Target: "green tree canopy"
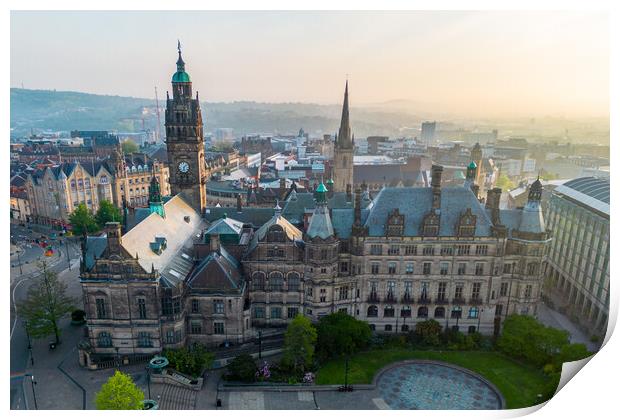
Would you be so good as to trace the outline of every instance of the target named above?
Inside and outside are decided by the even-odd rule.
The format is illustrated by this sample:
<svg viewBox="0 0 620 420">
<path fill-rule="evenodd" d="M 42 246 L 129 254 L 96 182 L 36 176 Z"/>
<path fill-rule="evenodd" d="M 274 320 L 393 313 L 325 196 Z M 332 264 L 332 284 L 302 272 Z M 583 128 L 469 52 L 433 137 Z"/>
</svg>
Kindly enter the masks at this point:
<svg viewBox="0 0 620 420">
<path fill-rule="evenodd" d="M 513 189 L 516 185 L 508 176 L 502 173 L 503 174 L 500 174 L 498 179 L 496 183 L 496 186 L 500 188 L 504 191 L 507 191 Z"/>
<path fill-rule="evenodd" d="M 87 208 L 85 204 L 81 203 L 69 216 L 69 220 L 73 228 L 73 233 L 76 235 L 82 235 L 86 233 L 93 233 L 98 231 L 99 227 L 96 220 L 91 211 Z"/>
<path fill-rule="evenodd" d="M 569 343 L 568 332 L 550 327 L 545 326 L 531 316 L 513 314 L 507 317 L 504 322 L 502 332 L 497 342 L 498 348 L 506 354 L 517 359 L 521 359 L 540 367 L 551 362 L 554 357 L 559 354 L 562 348 Z"/>
<path fill-rule="evenodd" d="M 283 365 L 287 366 L 295 372 L 301 372 L 310 367 L 312 364 L 317 338 L 317 332 L 310 320 L 301 314 L 298 314 L 289 325 L 285 334 L 284 348 L 284 352 L 282 360 Z"/>
<path fill-rule="evenodd" d="M 324 360 L 331 357 L 336 356 L 350 355 L 362 349 L 367 347 L 370 342 L 372 335 L 371 329 L 367 322 L 361 321 L 343 312 L 337 312 L 321 318 L 317 327 L 317 348 L 318 356 Z"/>
<path fill-rule="evenodd" d="M 170 349 L 164 350 L 163 354 L 169 361 L 170 367 L 180 372 L 194 377 L 198 377 L 203 374 L 204 370 L 210 368 L 214 359 L 213 353 L 208 352 L 204 346 L 196 343 L 190 347 L 184 347 L 177 349 Z"/>
<path fill-rule="evenodd" d="M 101 228 L 108 222 L 122 222 L 122 214 L 120 210 L 110 202 L 106 200 L 102 200 L 99 204 L 99 208 L 94 218 Z"/>
<path fill-rule="evenodd" d="M 130 376 L 116 370 L 114 375 L 110 377 L 108 381 L 102 385 L 101 390 L 97 393 L 95 398 L 96 408 L 99 410 L 139 410 L 143 409 L 144 394 L 141 389 L 136 386 Z"/>
<path fill-rule="evenodd" d="M 246 382 L 254 382 L 256 379 L 257 366 L 255 361 L 249 353 L 245 353 L 235 357 L 227 366 L 227 378 L 231 380 L 236 380 Z"/>
<path fill-rule="evenodd" d="M 130 139 L 126 139 L 126 140 L 122 142 L 121 146 L 124 153 L 127 154 L 135 153 L 139 151 L 139 149 L 138 145 L 134 141 Z"/>
<path fill-rule="evenodd" d="M 422 345 L 431 346 L 435 346 L 439 345 L 440 341 L 440 337 L 442 330 L 442 326 L 435 319 L 432 319 L 417 323 L 415 329 L 415 333 L 417 337 Z"/>
<path fill-rule="evenodd" d="M 48 269 L 45 263 L 39 263 L 42 272 L 41 276 L 35 280 L 28 290 L 27 295 L 25 300 L 18 304 L 18 313 L 25 321 L 27 331 L 33 338 L 43 338 L 53 334 L 55 336 L 56 342 L 60 342 L 60 331 L 58 325 L 58 321 L 75 309 L 75 300 L 66 295 L 66 285 L 58 279 L 56 273 Z"/>
</svg>

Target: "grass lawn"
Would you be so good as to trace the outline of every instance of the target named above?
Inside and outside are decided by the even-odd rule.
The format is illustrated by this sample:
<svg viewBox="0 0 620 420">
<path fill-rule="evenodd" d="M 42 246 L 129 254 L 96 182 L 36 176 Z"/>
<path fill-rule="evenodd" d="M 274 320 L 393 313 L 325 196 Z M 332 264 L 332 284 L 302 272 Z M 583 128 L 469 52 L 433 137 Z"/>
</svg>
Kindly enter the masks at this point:
<svg viewBox="0 0 620 420">
<path fill-rule="evenodd" d="M 442 361 L 463 367 L 480 374 L 495 385 L 503 395 L 506 401 L 507 408 L 519 408 L 531 406 L 536 404 L 537 394 L 542 393 L 549 379 L 537 369 L 521 364 L 497 352 L 489 351 L 429 351 L 402 349 L 389 349 L 364 352 L 351 357 L 349 361 L 349 382 L 353 384 L 371 384 L 375 374 L 383 367 L 393 362 L 410 359 L 425 359 Z M 344 380 L 344 358 L 326 362 L 318 371 L 316 377 L 316 384 L 342 384 Z"/>
</svg>

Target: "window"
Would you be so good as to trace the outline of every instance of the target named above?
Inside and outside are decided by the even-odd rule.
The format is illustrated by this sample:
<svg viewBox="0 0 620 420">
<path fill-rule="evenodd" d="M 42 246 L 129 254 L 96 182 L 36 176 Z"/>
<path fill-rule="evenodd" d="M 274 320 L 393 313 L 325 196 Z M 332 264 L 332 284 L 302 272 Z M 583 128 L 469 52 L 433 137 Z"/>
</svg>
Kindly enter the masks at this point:
<svg viewBox="0 0 620 420">
<path fill-rule="evenodd" d="M 391 274 L 396 274 L 396 266 L 397 266 L 396 262 L 389 262 L 388 265 L 388 273 Z"/>
<path fill-rule="evenodd" d="M 340 272 L 343 273 L 347 273 L 349 271 L 348 268 L 348 262 L 341 262 L 340 265 Z"/>
<path fill-rule="evenodd" d="M 457 245 L 457 255 L 469 255 L 470 253 L 470 245 Z"/>
<path fill-rule="evenodd" d="M 477 307 L 472 307 L 469 309 L 468 318 L 473 319 L 479 318 L 478 317 L 479 311 Z"/>
<path fill-rule="evenodd" d="M 427 282 L 422 282 L 421 284 L 421 288 L 420 301 L 423 302 L 430 302 L 430 300 L 428 294 L 429 283 Z"/>
<path fill-rule="evenodd" d="M 288 291 L 298 292 L 300 289 L 300 277 L 298 273 L 294 272 L 293 273 L 289 273 L 288 278 Z"/>
<path fill-rule="evenodd" d="M 462 295 L 464 284 L 462 283 L 456 283 L 455 286 L 455 291 L 454 298 L 457 299 L 462 299 Z"/>
<path fill-rule="evenodd" d="M 394 317 L 395 312 L 394 307 L 390 305 L 391 306 L 386 306 L 384 310 L 384 317 Z"/>
<path fill-rule="evenodd" d="M 445 282 L 440 282 L 438 285 L 438 291 L 437 300 L 440 301 L 445 301 L 446 297 L 446 291 L 447 283 Z"/>
<path fill-rule="evenodd" d="M 146 303 L 144 298 L 139 298 L 138 301 L 138 308 L 139 318 L 142 319 L 146 319 Z"/>
<path fill-rule="evenodd" d="M 392 331 L 392 325 L 388 324 L 384 326 L 384 330 L 387 331 Z"/>
<path fill-rule="evenodd" d="M 475 282 L 474 284 L 473 282 L 472 293 L 472 300 L 479 300 L 480 298 L 481 283 L 479 282 Z"/>
<path fill-rule="evenodd" d="M 404 247 L 404 251 L 405 255 L 416 255 L 417 253 L 417 246 L 415 245 L 407 245 Z"/>
<path fill-rule="evenodd" d="M 476 252 L 475 250 L 476 255 L 487 255 L 488 253 L 488 245 L 476 245 Z"/>
<path fill-rule="evenodd" d="M 496 306 L 495 315 L 497 316 L 501 316 L 503 312 L 503 305 L 498 305 Z"/>
<path fill-rule="evenodd" d="M 138 347 L 152 347 L 151 333 L 147 332 L 139 332 L 138 335 Z"/>
<path fill-rule="evenodd" d="M 484 275 L 484 263 L 478 262 L 477 261 L 475 268 L 475 274 L 478 275 Z"/>
<path fill-rule="evenodd" d="M 447 262 L 440 262 L 440 275 L 445 276 L 449 274 L 449 263 Z"/>
<path fill-rule="evenodd" d="M 320 252 L 320 256 L 322 260 L 327 260 L 329 257 L 329 250 L 325 249 L 321 249 Z"/>
<path fill-rule="evenodd" d="M 307 296 L 311 296 L 309 297 L 313 296 L 313 288 L 311 287 L 310 286 L 307 290 Z"/>
<path fill-rule="evenodd" d="M 213 327 L 214 325 L 213 332 L 213 333 L 217 335 L 221 335 L 224 334 L 224 323 L 222 322 L 214 322 Z"/>
<path fill-rule="evenodd" d="M 445 308 L 443 307 L 437 307 L 434 312 L 434 318 L 445 318 Z"/>
<path fill-rule="evenodd" d="M 270 318 L 273 319 L 281 319 L 282 317 L 282 308 L 280 307 L 271 307 Z"/>
<path fill-rule="evenodd" d="M 504 264 L 503 269 L 503 273 L 505 274 L 509 274 L 511 271 L 511 264 Z"/>
<path fill-rule="evenodd" d="M 175 337 L 174 330 L 170 330 L 166 332 L 165 336 L 165 340 L 166 344 L 171 344 L 175 343 Z"/>
<path fill-rule="evenodd" d="M 200 312 L 200 308 L 199 301 L 198 299 L 193 299 L 191 303 L 191 309 L 192 313 L 198 313 Z"/>
<path fill-rule="evenodd" d="M 399 255 L 400 253 L 400 247 L 397 245 L 391 245 L 388 249 L 388 255 Z"/>
<path fill-rule="evenodd" d="M 347 314 L 348 312 L 347 308 L 341 308 L 337 311 L 341 313 Z"/>
<path fill-rule="evenodd" d="M 105 299 L 101 298 L 97 298 L 96 300 L 96 304 L 97 318 L 107 318 Z"/>
<path fill-rule="evenodd" d="M 529 263 L 527 266 L 527 271 L 528 275 L 536 275 L 538 271 L 538 263 Z"/>
<path fill-rule="evenodd" d="M 500 297 L 504 297 L 507 296 L 508 290 L 508 282 L 502 282 L 500 288 Z"/>
<path fill-rule="evenodd" d="M 279 292 L 282 291 L 283 287 L 283 277 L 282 273 L 278 272 L 272 272 L 269 276 L 269 290 L 271 291 L 275 291 Z"/>
<path fill-rule="evenodd" d="M 531 298 L 532 294 L 532 285 L 526 285 L 524 297 L 527 298 Z"/>
<path fill-rule="evenodd" d="M 370 250 L 371 255 L 381 255 L 382 253 L 382 245 L 378 244 L 372 244 Z"/>
<path fill-rule="evenodd" d="M 367 313 L 367 317 L 377 317 L 378 315 L 378 310 L 377 306 L 373 305 L 372 305 L 368 307 Z"/>
<path fill-rule="evenodd" d="M 371 264 L 371 273 L 374 274 L 379 274 L 379 264 L 378 262 L 374 262 L 372 263 Z"/>
<path fill-rule="evenodd" d="M 344 287 L 339 288 L 339 300 L 347 300 L 348 298 L 348 290 L 349 290 L 347 286 L 342 286 Z"/>
<path fill-rule="evenodd" d="M 427 318 L 428 316 L 428 308 L 425 306 L 421 306 L 423 307 L 418 308 L 417 317 L 420 318 Z"/>
<path fill-rule="evenodd" d="M 191 334 L 202 334 L 202 325 L 201 321 L 193 320 L 190 323 L 190 330 Z"/>
<path fill-rule="evenodd" d="M 406 281 L 404 284 L 405 286 L 404 297 L 403 297 L 405 302 L 412 302 L 411 298 L 412 294 L 412 284 L 414 284 L 410 281 Z"/>
<path fill-rule="evenodd" d="M 432 274 L 431 273 L 431 263 L 429 262 L 424 262 L 423 265 L 423 274 L 428 275 Z"/>
<path fill-rule="evenodd" d="M 458 272 L 457 270 L 458 275 L 465 275 L 466 273 L 466 263 L 458 263 Z"/>
<path fill-rule="evenodd" d="M 254 318 L 259 319 L 264 319 L 265 317 L 265 308 L 263 307 L 255 307 L 254 310 Z"/>
<path fill-rule="evenodd" d="M 408 262 L 407 264 L 406 262 L 406 268 L 405 270 L 406 274 L 413 274 L 414 272 L 414 264 L 412 262 Z"/>
<path fill-rule="evenodd" d="M 261 272 L 255 272 L 252 276 L 252 289 L 255 290 L 264 290 L 265 288 L 265 274 Z"/>
<path fill-rule="evenodd" d="M 106 332 L 101 332 L 98 334 L 97 343 L 98 347 L 112 347 L 112 339 L 110 333 Z"/>
<path fill-rule="evenodd" d="M 423 255 L 427 256 L 431 256 L 434 255 L 434 247 L 432 246 L 425 246 L 423 249 Z"/>
<path fill-rule="evenodd" d="M 224 301 L 220 299 L 217 299 L 213 301 L 213 312 L 216 314 L 224 314 Z"/>
<path fill-rule="evenodd" d="M 409 306 L 403 306 L 401 309 L 401 317 L 406 318 L 410 318 L 411 316 L 411 307 Z"/>
<path fill-rule="evenodd" d="M 298 313 L 298 308 L 294 307 L 290 307 L 288 308 L 287 309 L 287 317 L 288 319 L 292 319 L 296 317 Z"/>
<path fill-rule="evenodd" d="M 458 307 L 453 307 L 451 314 L 451 318 L 453 319 L 457 319 L 461 318 L 462 312 L 462 311 L 461 307 L 457 306 Z"/>
<path fill-rule="evenodd" d="M 444 256 L 449 256 L 453 255 L 453 247 L 451 246 L 443 246 L 441 249 L 441 255 Z"/>
</svg>

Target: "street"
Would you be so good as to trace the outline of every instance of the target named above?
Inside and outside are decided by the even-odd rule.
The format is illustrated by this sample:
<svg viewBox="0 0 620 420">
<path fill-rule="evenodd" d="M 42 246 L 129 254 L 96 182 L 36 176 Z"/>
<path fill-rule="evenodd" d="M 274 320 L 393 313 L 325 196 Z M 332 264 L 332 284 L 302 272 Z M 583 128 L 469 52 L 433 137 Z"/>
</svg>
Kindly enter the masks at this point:
<svg viewBox="0 0 620 420">
<path fill-rule="evenodd" d="M 19 302 L 26 297 L 28 288 L 37 277 L 40 272 L 37 262 L 45 261 L 50 269 L 59 274 L 59 278 L 67 284 L 67 291 L 69 295 L 81 299 L 81 291 L 78 278 L 80 250 L 79 243 L 73 238 L 60 237 L 46 240 L 55 252 L 52 256 L 45 257 L 43 248 L 31 242 L 43 235 L 50 239 L 49 231 L 37 227 L 33 229 L 13 224 L 11 224 L 11 255 L 10 300 L 11 305 L 10 330 L 11 405 L 11 409 L 26 409 L 25 404 L 22 384 L 24 380 L 23 376 L 31 366 L 28 348 L 29 341 L 22 323 L 15 313 L 15 302 Z M 78 301 L 78 307 L 82 303 Z M 70 269 L 69 260 L 72 265 Z"/>
</svg>

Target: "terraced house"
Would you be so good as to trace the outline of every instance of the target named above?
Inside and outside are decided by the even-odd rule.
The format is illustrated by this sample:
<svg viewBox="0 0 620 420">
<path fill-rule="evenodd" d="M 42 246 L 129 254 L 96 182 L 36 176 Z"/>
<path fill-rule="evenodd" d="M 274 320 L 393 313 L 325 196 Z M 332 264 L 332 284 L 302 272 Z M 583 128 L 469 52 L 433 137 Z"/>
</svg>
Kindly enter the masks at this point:
<svg viewBox="0 0 620 420">
<path fill-rule="evenodd" d="M 205 207 L 204 171 L 201 165 L 202 123 L 180 50 L 177 71 L 172 80 L 174 95 L 167 103 L 175 112 L 166 112 L 166 126 L 174 136 L 168 139 L 173 197 L 161 196 L 155 176 L 151 181 L 149 214 L 123 233 L 117 224 L 108 225 L 107 236 L 88 238 L 84 251 L 81 277 L 88 322 L 89 338 L 81 347 L 82 363 L 90 365 L 99 358 L 154 354 L 165 348 L 182 346 L 197 342 L 211 346 L 254 339 L 263 328 L 282 328 L 299 313 L 314 320 L 339 310 L 368 322 L 376 332 L 396 333 L 411 330 L 417 322 L 434 318 L 446 327 L 471 332 L 498 333 L 503 318 L 512 313 L 535 314 L 541 293 L 545 257 L 551 239 L 540 208 L 542 185 L 538 180 L 531 185 L 527 204 L 521 209 L 503 210 L 499 208 L 501 188 L 487 191 L 485 204 L 479 199 L 478 166 L 472 161 L 462 186 L 441 187 L 442 166 L 432 166 L 431 187 L 383 187 L 373 198 L 365 186 L 352 191 L 352 172 L 344 167 L 336 174 L 337 180 L 319 184 L 314 192 L 300 193 L 293 189 L 274 208 L 254 207 Z M 345 93 L 339 142 L 346 145 L 354 143 L 349 125 L 348 97 Z M 341 159 L 342 165 L 353 165 L 352 159 Z"/>
</svg>

